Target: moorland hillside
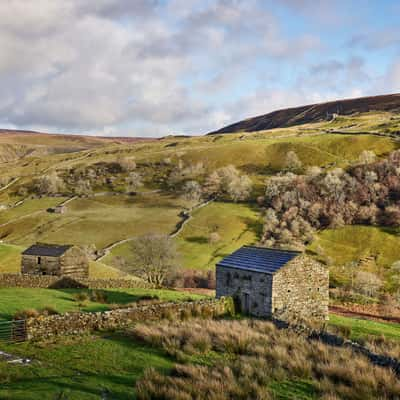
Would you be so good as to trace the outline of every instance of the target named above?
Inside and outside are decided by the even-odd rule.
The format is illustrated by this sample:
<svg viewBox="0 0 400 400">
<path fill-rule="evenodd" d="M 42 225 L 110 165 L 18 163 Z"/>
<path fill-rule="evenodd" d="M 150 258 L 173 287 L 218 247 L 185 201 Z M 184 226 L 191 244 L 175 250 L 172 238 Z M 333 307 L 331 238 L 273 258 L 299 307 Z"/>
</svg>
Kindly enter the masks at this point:
<svg viewBox="0 0 400 400">
<path fill-rule="evenodd" d="M 269 129 L 289 127 L 290 126 L 324 121 L 333 119 L 338 115 L 344 116 L 375 111 L 398 112 L 400 109 L 400 94 L 386 95 L 339 100 L 278 110 L 270 113 L 246 119 L 229 125 L 211 133 L 212 134 L 242 132 L 251 132 Z"/>
</svg>

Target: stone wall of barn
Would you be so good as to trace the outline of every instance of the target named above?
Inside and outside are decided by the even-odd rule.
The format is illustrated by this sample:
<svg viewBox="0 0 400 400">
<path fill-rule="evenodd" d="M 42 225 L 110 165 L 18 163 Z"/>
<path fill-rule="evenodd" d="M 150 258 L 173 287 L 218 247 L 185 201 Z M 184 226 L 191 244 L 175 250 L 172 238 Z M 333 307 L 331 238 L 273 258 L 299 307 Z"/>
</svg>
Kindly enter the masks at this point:
<svg viewBox="0 0 400 400">
<path fill-rule="evenodd" d="M 271 317 L 272 303 L 272 276 L 264 273 L 248 271 L 226 267 L 217 266 L 216 271 L 216 298 L 232 296 L 238 306 L 239 305 L 242 312 L 261 317 Z"/>
<path fill-rule="evenodd" d="M 274 274 L 272 289 L 272 310 L 274 318 L 281 319 L 286 321 L 301 320 L 326 320 L 328 317 L 329 293 L 329 273 L 327 268 L 310 258 L 304 255 L 299 255 Z"/>
<path fill-rule="evenodd" d="M 87 278 L 89 274 L 89 261 L 87 256 L 85 252 L 81 248 L 74 246 L 67 250 L 60 258 L 60 275 L 78 278 Z"/>
<path fill-rule="evenodd" d="M 21 272 L 24 274 L 41 274 L 45 273 L 47 275 L 59 275 L 60 271 L 60 257 L 39 256 L 41 257 L 30 255 L 24 255 L 23 253 L 21 261 Z M 39 262 L 39 257 L 40 259 L 40 265 Z"/>
</svg>

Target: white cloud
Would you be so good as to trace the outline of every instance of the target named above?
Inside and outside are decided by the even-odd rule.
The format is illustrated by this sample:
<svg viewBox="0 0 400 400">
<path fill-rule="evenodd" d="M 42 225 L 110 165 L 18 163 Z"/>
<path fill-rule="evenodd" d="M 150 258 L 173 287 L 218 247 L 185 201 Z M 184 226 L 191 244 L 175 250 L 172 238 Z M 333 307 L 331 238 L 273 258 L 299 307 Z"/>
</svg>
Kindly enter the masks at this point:
<svg viewBox="0 0 400 400">
<path fill-rule="evenodd" d="M 288 34 L 285 25 L 263 1 L 257 0 L 169 0 L 97 0 L 93 1 L 75 0 L 56 1 L 52 0 L 10 0 L 0 2 L 0 82 L 2 89 L 0 104 L 0 121 L 21 128 L 41 127 L 49 131 L 103 132 L 107 134 L 164 135 L 172 132 L 197 133 L 214 129 L 228 122 L 278 108 L 326 98 L 335 94 L 347 94 L 369 78 L 362 59 L 354 56 L 345 61 L 331 57 L 324 63 L 309 65 L 307 55 L 315 53 L 322 54 L 323 48 L 320 38 L 307 31 L 294 35 Z M 290 7 L 300 13 L 313 7 L 309 1 L 285 0 Z M 290 83 L 286 82 L 280 87 L 273 77 L 281 74 L 282 66 L 290 68 Z M 316 9 L 322 12 L 333 7 L 326 2 Z M 395 67 L 388 81 L 397 82 Z"/>
</svg>

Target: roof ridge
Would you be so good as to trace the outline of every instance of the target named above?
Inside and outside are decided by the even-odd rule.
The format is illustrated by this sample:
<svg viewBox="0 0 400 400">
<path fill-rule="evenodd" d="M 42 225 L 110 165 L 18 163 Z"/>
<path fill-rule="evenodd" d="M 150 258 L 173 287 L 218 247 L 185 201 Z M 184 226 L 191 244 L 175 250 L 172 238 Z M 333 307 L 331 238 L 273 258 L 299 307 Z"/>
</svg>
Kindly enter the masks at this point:
<svg viewBox="0 0 400 400">
<path fill-rule="evenodd" d="M 58 247 L 64 247 L 68 246 L 71 247 L 74 245 L 70 244 L 63 244 L 49 243 L 41 242 L 37 242 L 33 244 L 29 247 L 36 246 L 41 246 Z"/>
<path fill-rule="evenodd" d="M 279 249 L 277 248 L 266 247 L 251 245 L 245 245 L 241 247 L 253 248 L 262 250 L 275 251 L 300 254 L 305 252 L 298 250 Z"/>
</svg>

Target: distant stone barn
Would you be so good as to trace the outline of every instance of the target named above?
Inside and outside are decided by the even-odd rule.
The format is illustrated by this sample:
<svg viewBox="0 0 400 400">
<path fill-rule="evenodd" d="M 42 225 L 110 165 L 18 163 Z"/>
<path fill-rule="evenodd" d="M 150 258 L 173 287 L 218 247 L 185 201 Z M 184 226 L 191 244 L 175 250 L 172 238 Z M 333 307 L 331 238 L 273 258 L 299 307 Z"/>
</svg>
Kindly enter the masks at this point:
<svg viewBox="0 0 400 400">
<path fill-rule="evenodd" d="M 216 268 L 216 297 L 229 296 L 234 297 L 241 307 L 242 312 L 256 316 L 280 319 L 286 321 L 295 319 L 312 320 L 324 320 L 328 318 L 329 286 L 328 270 L 322 265 L 300 252 L 249 246 L 244 246 L 219 262 Z"/>
<path fill-rule="evenodd" d="M 46 275 L 65 276 L 76 278 L 88 278 L 89 262 L 85 252 L 77 246 L 71 245 L 61 245 L 38 243 L 28 248 L 22 253 L 21 270 L 22 274 Z"/>
</svg>

